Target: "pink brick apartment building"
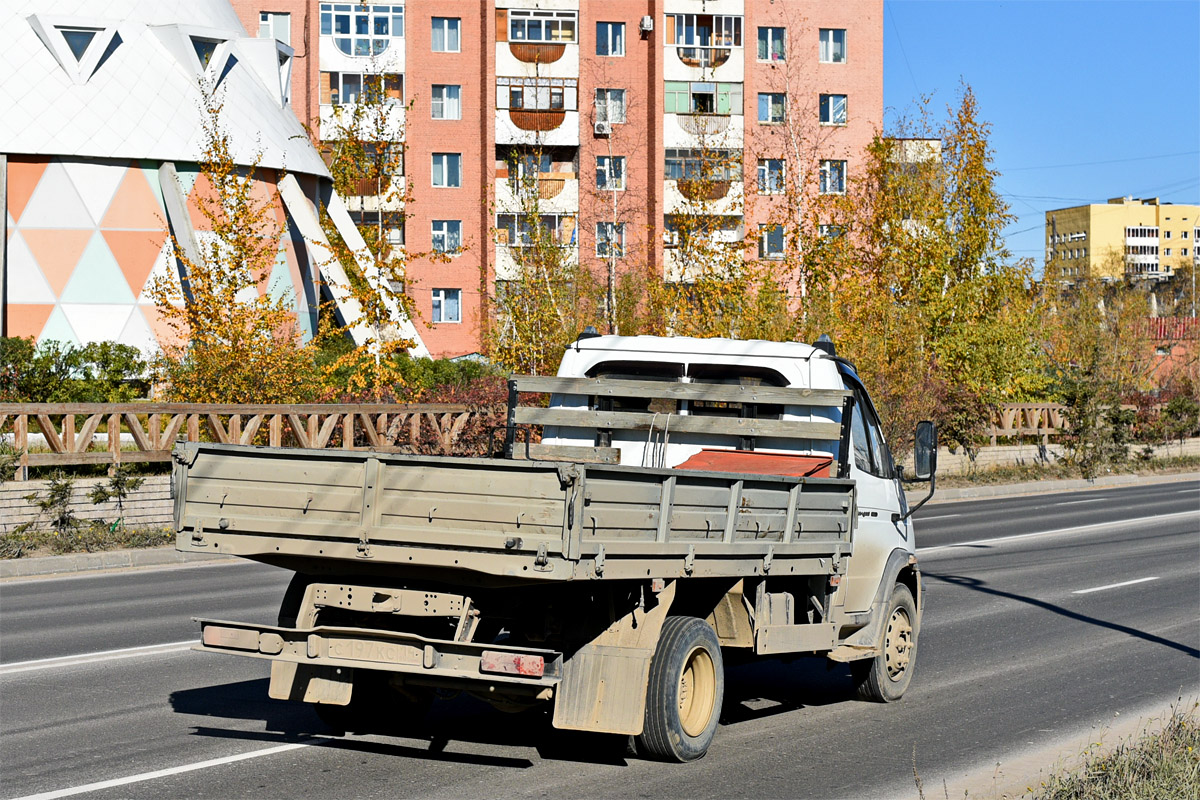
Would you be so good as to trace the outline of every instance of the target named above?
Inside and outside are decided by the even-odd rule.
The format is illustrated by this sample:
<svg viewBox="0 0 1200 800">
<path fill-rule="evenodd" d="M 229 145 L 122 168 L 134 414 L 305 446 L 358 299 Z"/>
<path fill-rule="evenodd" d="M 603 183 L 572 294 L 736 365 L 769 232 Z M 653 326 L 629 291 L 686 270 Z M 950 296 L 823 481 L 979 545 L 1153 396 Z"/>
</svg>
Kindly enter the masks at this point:
<svg viewBox="0 0 1200 800">
<path fill-rule="evenodd" d="M 364 74 L 384 73 L 411 109 L 403 125 L 407 148 L 405 174 L 414 198 L 403 230 L 393 233 L 414 252 L 466 246 L 446 263 L 411 263 L 409 290 L 428 325 L 423 338 L 434 356 L 456 356 L 477 352 L 480 306 L 511 263 L 508 252 L 520 235 L 509 170 L 513 153 L 536 144 L 543 156 L 535 165 L 545 200 L 538 211 L 551 218 L 563 242 L 584 262 L 603 266 L 608 241 L 622 242 L 625 256 L 667 268 L 665 216 L 679 197 L 676 180 L 700 146 L 719 145 L 745 166 L 732 191 L 745 199 L 729 205 L 727 231 L 767 258 L 779 252 L 783 242 L 764 226 L 785 179 L 801 178 L 813 192 L 840 192 L 856 173 L 865 147 L 882 124 L 882 0 L 524 0 L 368 2 L 314 2 L 302 0 L 232 0 L 249 34 L 281 39 L 294 49 L 290 104 L 299 119 L 317 131 L 339 103 L 354 102 Z M 620 192 L 618 225 L 612 212 L 614 191 Z"/>
</svg>

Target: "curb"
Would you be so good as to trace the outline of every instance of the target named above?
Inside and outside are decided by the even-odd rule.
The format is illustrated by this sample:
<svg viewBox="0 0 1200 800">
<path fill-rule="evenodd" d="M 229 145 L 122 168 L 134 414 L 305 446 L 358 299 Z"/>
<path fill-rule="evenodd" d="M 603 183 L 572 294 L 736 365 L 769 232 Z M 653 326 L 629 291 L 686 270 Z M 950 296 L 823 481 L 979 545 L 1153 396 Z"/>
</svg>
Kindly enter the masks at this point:
<svg viewBox="0 0 1200 800">
<path fill-rule="evenodd" d="M 1092 480 L 1076 479 L 942 489 L 937 490 L 929 505 L 960 500 L 1046 494 L 1127 486 L 1190 481 L 1200 481 L 1200 472 L 1153 475 L 1122 475 L 1102 476 Z M 914 502 L 924 496 L 924 492 L 905 492 L 909 502 Z"/>
<path fill-rule="evenodd" d="M 42 557 L 0 560 L 0 579 L 61 575 L 115 569 L 162 566 L 238 560 L 232 556 L 184 553 L 169 547 L 148 548 Z M 1173 473 L 1175 474 L 1141 476 L 1131 475 L 1102 476 L 1091 481 L 1081 479 L 1034 482 L 1004 485 L 940 489 L 930 501 L 930 505 L 961 500 L 1043 494 L 1167 482 L 1200 481 L 1200 473 Z M 922 492 L 907 493 L 911 504 L 923 496 Z"/>
<path fill-rule="evenodd" d="M 117 550 L 101 552 L 0 560 L 0 579 L 59 575 L 127 568 L 151 567 L 221 561 L 235 561 L 231 556 L 185 553 L 169 547 L 153 547 L 155 548 Z"/>
</svg>

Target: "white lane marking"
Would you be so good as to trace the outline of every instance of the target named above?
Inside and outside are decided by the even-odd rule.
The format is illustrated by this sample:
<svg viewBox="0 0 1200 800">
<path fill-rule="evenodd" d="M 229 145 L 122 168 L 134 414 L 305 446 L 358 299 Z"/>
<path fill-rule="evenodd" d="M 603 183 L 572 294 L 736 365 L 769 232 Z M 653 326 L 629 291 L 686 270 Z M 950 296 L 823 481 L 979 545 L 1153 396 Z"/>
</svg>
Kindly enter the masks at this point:
<svg viewBox="0 0 1200 800">
<path fill-rule="evenodd" d="M 1152 522 L 1166 522 L 1184 518 L 1194 518 L 1200 521 L 1200 513 L 1192 511 L 1156 515 L 1042 531 L 1004 537 L 995 537 L 917 549 L 918 553 L 929 553 L 967 547 L 977 547 L 1014 542 L 1045 536 L 1071 534 L 1112 529 L 1134 524 Z"/>
<path fill-rule="evenodd" d="M 1090 499 L 1085 499 L 1070 501 L 1064 501 L 1056 504 L 1059 505 L 1066 505 L 1084 503 L 1104 502 L 1107 498 L 1094 498 Z"/>
<path fill-rule="evenodd" d="M 931 516 L 926 516 L 922 515 L 919 519 L 921 521 L 928 521 L 946 519 L 963 516 L 962 514 L 947 514 L 943 515 Z"/>
<path fill-rule="evenodd" d="M 144 773 L 26 796 L 16 800 L 52 800 L 175 775 L 222 765 L 276 754 L 321 743 L 326 740 L 311 740 L 271 747 L 259 750 Z"/>
<path fill-rule="evenodd" d="M 58 657 L 33 660 L 0 665 L 0 675 L 10 674 L 69 666 L 187 650 L 198 643 L 198 638 L 185 641 L 135 647 Z"/>
<path fill-rule="evenodd" d="M 1156 576 L 1136 579 L 1108 585 L 1073 591 L 1072 594 L 1086 594 L 1110 589 L 1117 588 L 1158 580 L 1159 578 Z"/>
</svg>

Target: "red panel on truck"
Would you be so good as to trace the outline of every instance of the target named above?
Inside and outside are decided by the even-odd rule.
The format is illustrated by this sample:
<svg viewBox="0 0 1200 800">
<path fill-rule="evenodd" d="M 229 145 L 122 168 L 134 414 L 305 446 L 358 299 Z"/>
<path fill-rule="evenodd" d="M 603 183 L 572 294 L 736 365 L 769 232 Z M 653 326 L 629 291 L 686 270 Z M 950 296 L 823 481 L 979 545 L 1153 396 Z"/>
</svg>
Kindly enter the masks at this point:
<svg viewBox="0 0 1200 800">
<path fill-rule="evenodd" d="M 754 451 L 734 450 L 704 449 L 677 466 L 677 469 L 802 477 L 831 477 L 832 457 L 821 455 L 794 455 Z"/>
</svg>

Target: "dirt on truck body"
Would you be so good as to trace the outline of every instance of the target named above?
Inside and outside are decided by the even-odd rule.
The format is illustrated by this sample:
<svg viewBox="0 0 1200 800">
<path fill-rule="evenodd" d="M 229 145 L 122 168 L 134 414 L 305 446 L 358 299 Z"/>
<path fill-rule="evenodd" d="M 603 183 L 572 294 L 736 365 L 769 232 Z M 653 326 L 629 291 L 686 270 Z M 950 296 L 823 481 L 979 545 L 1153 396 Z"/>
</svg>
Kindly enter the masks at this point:
<svg viewBox="0 0 1200 800">
<path fill-rule="evenodd" d="M 734 648 L 758 655 L 809 653 L 847 662 L 864 698 L 898 700 L 911 680 L 922 598 L 907 508 L 870 403 L 849 366 L 808 345 L 597 336 L 574 344 L 556 378 L 513 378 L 503 446 L 494 458 L 434 457 L 375 451 L 316 451 L 191 443 L 177 448 L 173 464 L 179 550 L 241 556 L 295 571 L 274 626 L 201 619 L 201 649 L 270 660 L 270 696 L 310 702 L 334 728 L 349 728 L 365 713 L 419 715 L 437 688 L 463 689 L 506 709 L 552 703 L 555 727 L 635 736 L 646 755 L 684 761 L 703 756 L 714 736 L 723 696 L 723 652 Z M 526 391 L 551 394 L 550 407 L 519 407 L 515 398 Z M 918 435 L 918 461 L 933 438 L 929 429 Z M 521 434 L 534 425 L 544 432 L 540 444 Z"/>
</svg>

